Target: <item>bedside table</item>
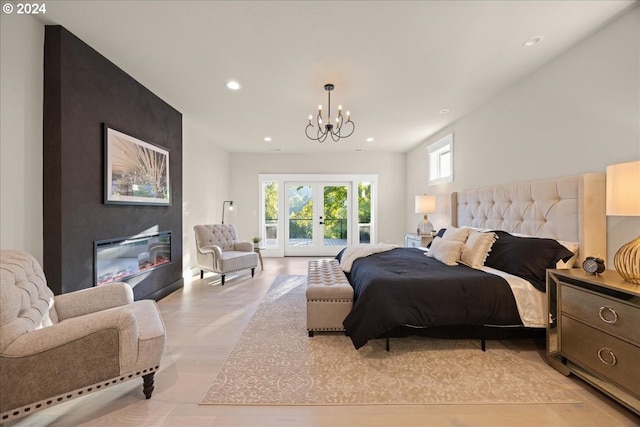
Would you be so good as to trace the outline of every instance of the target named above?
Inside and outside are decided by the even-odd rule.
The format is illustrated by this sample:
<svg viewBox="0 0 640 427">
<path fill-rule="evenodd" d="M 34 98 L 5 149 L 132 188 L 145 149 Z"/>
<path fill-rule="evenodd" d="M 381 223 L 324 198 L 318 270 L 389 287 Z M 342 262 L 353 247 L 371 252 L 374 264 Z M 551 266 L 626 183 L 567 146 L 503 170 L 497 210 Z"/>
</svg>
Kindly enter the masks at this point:
<svg viewBox="0 0 640 427">
<path fill-rule="evenodd" d="M 636 413 L 640 415 L 640 371 L 638 364 L 640 357 L 640 286 L 624 281 L 615 270 L 606 270 L 600 275 L 590 275 L 578 268 L 563 270 L 547 270 L 548 319 L 547 332 L 547 358 L 550 365 L 565 375 L 573 374 L 620 402 Z"/>
<path fill-rule="evenodd" d="M 425 248 L 434 238 L 430 235 L 419 235 L 415 233 L 405 233 L 405 247 L 411 247 L 418 248 L 420 247 Z"/>
</svg>

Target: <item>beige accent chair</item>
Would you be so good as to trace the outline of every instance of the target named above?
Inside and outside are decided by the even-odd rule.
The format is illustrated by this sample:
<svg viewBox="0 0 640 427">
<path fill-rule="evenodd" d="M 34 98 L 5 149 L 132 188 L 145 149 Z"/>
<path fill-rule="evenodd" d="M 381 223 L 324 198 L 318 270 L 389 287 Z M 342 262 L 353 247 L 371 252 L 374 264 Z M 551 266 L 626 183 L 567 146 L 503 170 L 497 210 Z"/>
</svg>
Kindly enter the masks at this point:
<svg viewBox="0 0 640 427">
<path fill-rule="evenodd" d="M 25 252 L 10 250 L 1 250 L 0 258 L 0 424 L 122 382 L 142 376 L 144 396 L 149 400 L 154 388 L 154 374 L 158 370 L 165 343 L 165 328 L 155 301 L 147 300 L 133 301 L 133 292 L 128 284 L 119 282 L 55 296 L 47 286 L 45 275 L 37 260 Z"/>
<path fill-rule="evenodd" d="M 254 251 L 253 243 L 248 241 L 238 241 L 236 226 L 227 224 L 211 224 L 209 225 L 195 225 L 194 230 L 197 253 L 197 264 L 200 269 L 200 278 L 203 278 L 205 270 L 214 272 L 221 275 L 221 284 L 225 285 L 225 274 L 251 268 L 251 276 L 254 277 L 255 271 L 258 261 L 258 256 Z"/>
</svg>

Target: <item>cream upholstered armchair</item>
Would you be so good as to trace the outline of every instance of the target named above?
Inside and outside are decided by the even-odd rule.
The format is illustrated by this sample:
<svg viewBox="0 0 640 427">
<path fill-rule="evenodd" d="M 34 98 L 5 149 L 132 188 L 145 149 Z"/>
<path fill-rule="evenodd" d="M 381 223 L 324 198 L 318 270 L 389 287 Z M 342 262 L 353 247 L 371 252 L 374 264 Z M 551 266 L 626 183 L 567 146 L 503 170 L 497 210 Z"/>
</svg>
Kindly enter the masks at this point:
<svg viewBox="0 0 640 427">
<path fill-rule="evenodd" d="M 225 281 L 225 274 L 246 269 L 251 269 L 251 274 L 253 278 L 258 261 L 258 256 L 254 251 L 253 243 L 248 241 L 238 241 L 236 226 L 227 224 L 212 224 L 210 225 L 195 225 L 194 230 L 197 253 L 197 263 L 200 270 L 200 278 L 203 278 L 204 270 L 212 271 L 221 275 L 221 284 L 224 285 Z"/>
<path fill-rule="evenodd" d="M 165 328 L 155 301 L 149 300 L 134 301 L 131 287 L 125 283 L 115 283 L 55 296 L 47 286 L 45 275 L 36 259 L 23 251 L 2 250 L 0 256 L 0 423 L 103 389 L 118 383 L 142 376 L 144 395 L 149 399 L 154 388 L 154 379 L 165 345 Z"/>
</svg>

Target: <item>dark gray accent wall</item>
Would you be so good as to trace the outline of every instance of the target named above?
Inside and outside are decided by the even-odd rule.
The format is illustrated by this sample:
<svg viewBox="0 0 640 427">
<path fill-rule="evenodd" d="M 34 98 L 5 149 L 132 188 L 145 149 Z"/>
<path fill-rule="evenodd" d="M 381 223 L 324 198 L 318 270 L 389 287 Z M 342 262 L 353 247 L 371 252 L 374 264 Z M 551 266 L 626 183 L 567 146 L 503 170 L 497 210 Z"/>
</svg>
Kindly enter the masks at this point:
<svg viewBox="0 0 640 427">
<path fill-rule="evenodd" d="M 61 26 L 46 26 L 44 57 L 43 179 L 44 270 L 50 286 L 56 295 L 94 286 L 93 257 L 93 241 L 133 235 L 154 230 L 172 232 L 171 263 L 153 270 L 133 287 L 135 299 L 150 298 L 159 299 L 183 285 L 182 274 L 182 117 L 180 113 L 88 45 Z M 124 133 L 170 150 L 170 172 L 171 206 L 129 206 L 104 204 L 104 152 L 103 123 Z"/>
</svg>

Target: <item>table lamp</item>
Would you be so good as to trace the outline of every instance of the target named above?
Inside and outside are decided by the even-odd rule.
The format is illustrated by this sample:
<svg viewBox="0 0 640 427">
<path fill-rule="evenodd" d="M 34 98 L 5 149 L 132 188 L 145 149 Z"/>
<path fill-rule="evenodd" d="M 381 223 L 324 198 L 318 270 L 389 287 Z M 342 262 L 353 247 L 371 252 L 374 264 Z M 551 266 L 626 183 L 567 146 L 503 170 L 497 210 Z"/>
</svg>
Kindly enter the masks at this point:
<svg viewBox="0 0 640 427">
<path fill-rule="evenodd" d="M 606 168 L 606 215 L 611 216 L 640 216 L 640 161 L 629 162 L 611 165 Z M 623 246 L 614 255 L 614 266 L 618 273 L 627 281 L 636 284 L 640 284 L 640 236 Z"/>
<path fill-rule="evenodd" d="M 428 213 L 434 213 L 436 210 L 436 199 L 435 195 L 416 195 L 415 198 L 415 213 L 420 213 L 424 215 L 423 219 L 420 222 L 417 227 L 417 233 L 420 235 L 430 235 L 434 229 L 433 225 L 428 219 Z"/>
</svg>

